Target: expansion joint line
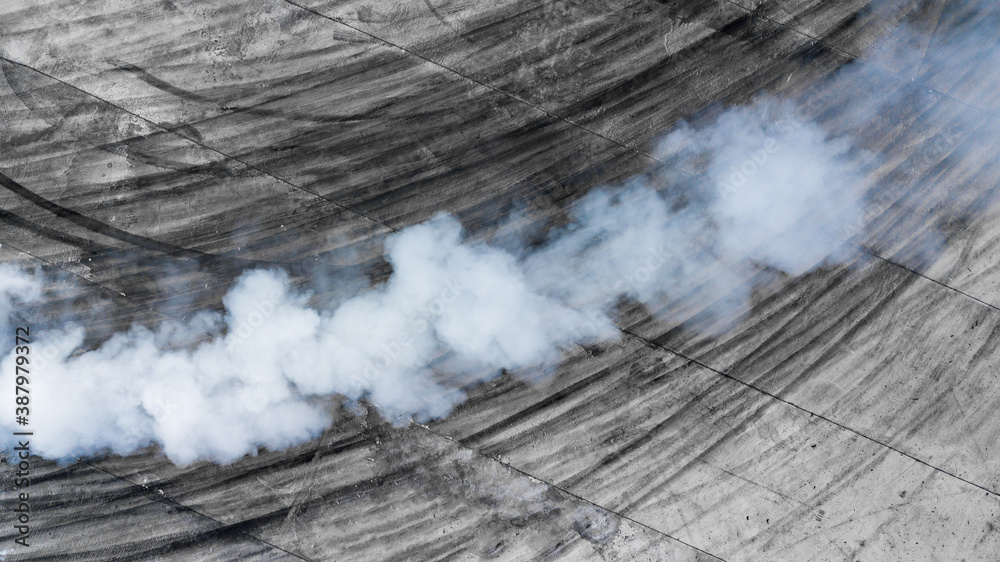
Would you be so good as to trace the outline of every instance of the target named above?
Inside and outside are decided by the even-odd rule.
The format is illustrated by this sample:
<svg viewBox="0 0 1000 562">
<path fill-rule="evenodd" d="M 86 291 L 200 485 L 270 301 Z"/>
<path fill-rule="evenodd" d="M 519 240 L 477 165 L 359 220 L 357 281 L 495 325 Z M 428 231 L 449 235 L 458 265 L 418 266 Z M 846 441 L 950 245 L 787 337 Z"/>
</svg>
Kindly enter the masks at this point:
<svg viewBox="0 0 1000 562">
<path fill-rule="evenodd" d="M 103 98 L 82 88 L 29 65 L 0 56 L 0 60 L 16 66 L 24 68 L 37 73 L 136 118 L 160 130 L 171 134 L 227 159 L 238 163 L 260 174 L 292 188 L 323 200 L 342 210 L 353 214 L 393 232 L 397 232 L 397 229 L 373 217 L 362 211 L 341 203 L 336 200 L 305 188 L 273 174 L 238 157 L 226 153 L 203 142 L 181 133 L 175 128 L 159 123 Z"/>
<path fill-rule="evenodd" d="M 648 346 L 671 354 L 708 370 L 723 378 L 727 379 L 777 401 L 785 404 L 869 441 L 938 472 L 953 478 L 994 496 L 1000 497 L 1000 493 L 934 465 L 885 442 L 879 440 L 821 414 L 817 413 L 748 382 L 712 367 L 701 361 L 685 354 L 652 341 L 626 328 L 618 327 L 622 332 L 643 342 Z"/>
<path fill-rule="evenodd" d="M 845 242 L 847 244 L 879 260 L 908 272 L 913 275 L 917 276 L 974 301 L 993 310 L 1000 312 L 1000 307 L 990 303 L 961 290 L 951 286 L 941 281 L 928 276 L 914 269 L 884 257 L 867 247 Z"/>
<path fill-rule="evenodd" d="M 225 528 L 231 526 L 217 519 L 183 504 L 169 497 L 164 495 L 160 497 L 161 501 L 171 504 L 185 511 L 191 512 L 201 517 L 211 521 L 219 525 L 219 528 Z M 240 529 L 239 533 L 247 537 L 294 557 L 307 562 L 316 562 L 311 559 L 302 555 L 290 551 L 277 545 Z M 133 488 L 138 489 L 148 490 L 148 486 L 139 484 L 123 476 L 118 475 L 102 467 L 96 465 L 89 461 L 83 461 L 83 463 L 92 468 L 127 483 Z"/>
<path fill-rule="evenodd" d="M 532 474 L 520 468 L 484 453 L 478 449 L 465 444 L 447 435 L 438 432 L 424 424 L 413 422 L 417 426 L 440 438 L 453 443 L 491 462 L 497 463 L 521 475 L 538 481 L 552 488 L 556 489 L 577 500 L 614 514 L 619 517 L 649 531 L 688 547 L 722 562 L 726 562 L 723 558 L 642 522 L 609 508 L 587 499 L 552 482 Z"/>
<path fill-rule="evenodd" d="M 339 18 L 331 16 L 289 0 L 283 1 L 302 10 L 343 26 L 385 45 L 398 50 L 457 76 L 462 79 L 533 109 L 541 114 L 554 120 L 562 122 L 650 160 L 662 162 L 652 155 L 567 118 L 551 112 L 527 100 L 469 75 L 458 70 L 387 39 L 350 24 Z"/>
</svg>

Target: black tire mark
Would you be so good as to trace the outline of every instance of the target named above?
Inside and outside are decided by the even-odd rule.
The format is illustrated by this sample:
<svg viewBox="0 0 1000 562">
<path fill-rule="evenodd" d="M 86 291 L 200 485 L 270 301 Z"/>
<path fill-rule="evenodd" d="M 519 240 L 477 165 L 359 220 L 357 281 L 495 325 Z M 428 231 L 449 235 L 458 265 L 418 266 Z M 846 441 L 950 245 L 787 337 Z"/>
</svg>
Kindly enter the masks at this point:
<svg viewBox="0 0 1000 562">
<path fill-rule="evenodd" d="M 265 101 L 259 104 L 246 107 L 238 107 L 223 105 L 219 106 L 218 101 L 194 92 L 177 87 L 151 74 L 138 66 L 120 61 L 107 61 L 114 64 L 118 70 L 133 74 L 140 80 L 155 88 L 183 99 L 218 107 L 227 115 L 242 113 L 260 117 L 269 117 L 320 124 L 356 122 L 375 118 L 379 116 L 378 112 L 389 107 L 391 103 L 384 103 L 360 114 L 323 116 L 273 109 L 267 109 L 262 106 L 308 90 L 301 90 Z M 204 142 L 202 136 L 194 127 L 198 122 L 173 127 L 179 131 L 188 133 L 199 142 Z M 313 87 L 325 87 L 330 82 L 322 82 Z M 293 82 L 298 76 L 290 78 L 284 82 Z M 276 82 L 273 87 L 281 86 L 282 82 Z"/>
<path fill-rule="evenodd" d="M 82 102 L 74 106 L 68 114 L 60 115 L 36 99 L 21 82 L 18 73 L 18 67 L 6 62 L 1 62 L 4 78 L 15 95 L 29 111 L 50 125 L 44 134 L 51 134 L 59 129 L 67 118 L 78 114 L 81 109 L 98 106 Z M 99 150 L 119 157 L 128 153 L 128 157 L 148 165 L 164 169 L 179 171 L 191 166 L 186 163 L 167 159 L 138 150 L 134 150 L 128 143 L 131 139 L 109 143 L 93 134 L 74 132 L 74 136 L 81 138 Z M 151 134 L 133 138 L 146 139 L 162 132 L 157 131 Z M 185 126 L 178 128 L 186 131 L 192 127 Z"/>
<path fill-rule="evenodd" d="M 275 265 L 271 263 L 226 256 L 220 256 L 177 246 L 149 238 L 133 234 L 111 226 L 73 210 L 61 206 L 37 194 L 4 174 L 0 172 L 0 186 L 59 217 L 67 220 L 90 231 L 121 241 L 146 250 L 191 259 L 221 261 L 240 268 Z"/>
</svg>

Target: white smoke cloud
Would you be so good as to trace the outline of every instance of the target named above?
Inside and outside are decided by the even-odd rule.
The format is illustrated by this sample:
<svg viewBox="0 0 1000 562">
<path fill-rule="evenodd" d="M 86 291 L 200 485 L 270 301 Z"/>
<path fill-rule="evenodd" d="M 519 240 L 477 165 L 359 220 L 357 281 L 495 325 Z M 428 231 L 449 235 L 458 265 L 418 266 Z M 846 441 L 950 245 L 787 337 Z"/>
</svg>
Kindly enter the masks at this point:
<svg viewBox="0 0 1000 562">
<path fill-rule="evenodd" d="M 443 216 L 401 232 L 387 243 L 387 258 L 395 270 L 389 282 L 343 303 L 330 313 L 307 306 L 308 294 L 295 291 L 284 271 L 260 270 L 245 273 L 223 299 L 224 313 L 202 312 L 186 323 L 169 322 L 154 330 L 139 326 L 111 338 L 94 350 L 80 351 L 86 330 L 77 325 L 36 337 L 32 346 L 45 352 L 31 364 L 31 418 L 35 449 L 44 456 L 64 458 L 106 450 L 123 455 L 156 442 L 171 459 L 182 464 L 205 458 L 227 463 L 264 446 L 277 449 L 313 438 L 330 424 L 329 395 L 338 394 L 354 400 L 364 396 L 394 414 L 425 417 L 445 415 L 463 395 L 438 383 L 430 364 L 444 354 L 451 356 L 452 368 L 492 374 L 500 370 L 558 363 L 560 347 L 614 336 L 614 324 L 605 316 L 591 318 L 533 290 L 513 256 L 489 246 L 462 243 L 460 225 L 453 217 Z M 39 295 L 42 288 L 24 273 L 7 268 L 0 286 L 23 295 Z M 14 388 L 15 356 L 12 352 L 1 363 L 0 386 Z M 15 427 L 14 408 L 5 404 L 0 419 L 5 427 Z"/>
<path fill-rule="evenodd" d="M 388 281 L 338 302 L 316 304 L 312 294 L 294 288 L 287 274 L 279 270 L 251 270 L 240 277 L 223 300 L 223 312 L 200 312 L 184 322 L 168 322 L 153 330 L 138 325 L 96 347 L 84 348 L 85 327 L 71 324 L 35 335 L 31 380 L 31 416 L 34 451 L 51 458 L 68 458 L 108 451 L 124 455 L 154 443 L 180 465 L 202 459 L 230 462 L 263 447 L 277 449 L 314 438 L 332 422 L 331 409 L 342 399 L 367 399 L 394 416 L 422 419 L 443 416 L 464 399 L 460 386 L 510 370 L 547 370 L 557 365 L 565 350 L 575 345 L 616 339 L 615 310 L 623 297 L 648 304 L 651 310 L 671 310 L 670 304 L 697 299 L 735 316 L 747 306 L 752 273 L 762 267 L 799 275 L 837 259 L 839 242 L 830 233 L 848 237 L 864 225 L 863 200 L 875 159 L 848 136 L 872 115 L 903 101 L 899 94 L 875 88 L 835 124 L 822 127 L 802 117 L 793 102 L 763 98 L 752 106 L 727 109 L 708 125 L 681 124 L 659 144 L 655 154 L 673 167 L 696 173 L 699 179 L 679 182 L 673 172 L 655 171 L 619 186 L 596 189 L 569 206 L 567 224 L 551 231 L 539 246 L 507 249 L 464 239 L 460 223 L 446 214 L 401 231 L 386 242 L 386 257 L 394 270 Z M 932 45 L 918 63 L 903 46 L 914 39 L 904 27 L 872 55 L 880 66 L 915 64 L 929 81 L 953 57 L 983 59 L 1000 50 L 973 56 L 967 41 L 950 40 L 952 21 L 943 27 L 940 49 Z M 0 266 L 0 312 L 8 319 L 19 304 L 42 300 L 42 279 L 11 266 Z M 844 84 L 875 83 L 870 66 L 852 64 L 825 85 L 834 92 Z M 0 400 L 0 425 L 7 436 L 15 425 L 13 400 Z M 14 355 L 0 362 L 0 389 L 14 387 Z"/>
<path fill-rule="evenodd" d="M 761 106 L 728 110 L 708 131 L 696 131 L 684 125 L 664 138 L 660 153 L 665 154 L 677 146 L 686 166 L 698 168 L 719 191 L 718 197 L 711 201 L 709 211 L 718 231 L 718 252 L 732 260 L 749 258 L 795 275 L 808 271 L 840 245 L 832 236 L 844 227 L 856 231 L 863 218 L 863 196 L 868 184 L 864 175 L 874 156 L 857 151 L 845 137 L 831 138 L 826 131 L 802 119 L 791 103 L 765 100 Z M 761 114 L 762 106 L 768 106 L 768 111 Z"/>
<path fill-rule="evenodd" d="M 830 252 L 832 241 L 805 243 L 800 235 L 819 221 L 851 220 L 857 175 L 841 141 L 828 141 L 814 125 L 771 131 L 753 109 L 734 109 L 705 131 L 682 129 L 666 142 L 686 145 L 680 153 L 707 161 L 710 180 L 748 155 L 769 138 L 777 148 L 740 187 L 709 196 L 708 203 L 680 206 L 671 193 L 660 194 L 639 179 L 622 188 L 597 189 L 572 205 L 570 225 L 552 232 L 541 247 L 518 254 L 463 239 L 460 222 L 446 214 L 402 231 L 386 242 L 386 257 L 394 270 L 388 281 L 333 306 L 310 307 L 310 294 L 293 289 L 287 274 L 278 270 L 256 270 L 243 274 L 223 299 L 224 312 L 200 312 L 184 323 L 168 322 L 154 330 L 139 326 L 113 336 L 95 349 L 83 350 L 85 328 L 71 325 L 36 336 L 31 382 L 31 419 L 35 450 L 48 457 L 67 458 L 103 451 L 124 454 L 158 443 L 169 458 L 183 465 L 203 458 L 228 463 L 261 447 L 281 448 L 313 438 L 330 425 L 332 396 L 369 400 L 393 415 L 424 418 L 444 416 L 465 397 L 452 382 L 492 377 L 503 369 L 551 369 L 560 361 L 564 349 L 580 343 L 612 340 L 619 334 L 610 315 L 621 296 L 643 301 L 677 299 L 697 285 L 719 295 L 743 295 L 749 288 L 718 259 L 741 265 L 749 258 L 798 273 L 818 264 Z M 27 274 L 7 268 L 0 279 L 0 291 L 37 298 L 42 289 Z M 0 363 L 0 388 L 14 388 L 14 354 Z M 4 400 L 0 420 L 5 428 L 14 427 L 14 409 Z"/>
</svg>

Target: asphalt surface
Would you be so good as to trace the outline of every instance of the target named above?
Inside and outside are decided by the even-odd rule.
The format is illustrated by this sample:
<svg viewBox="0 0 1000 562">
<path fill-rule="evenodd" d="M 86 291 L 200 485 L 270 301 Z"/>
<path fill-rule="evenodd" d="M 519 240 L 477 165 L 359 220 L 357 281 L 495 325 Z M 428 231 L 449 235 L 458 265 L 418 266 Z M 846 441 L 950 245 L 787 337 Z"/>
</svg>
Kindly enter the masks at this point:
<svg viewBox="0 0 1000 562">
<path fill-rule="evenodd" d="M 541 228 L 559 222 L 567 203 L 596 187 L 667 165 L 654 154 L 655 142 L 681 119 L 706 119 L 727 105 L 749 103 L 763 93 L 809 97 L 814 118 L 884 157 L 872 174 L 864 235 L 844 241 L 845 263 L 758 286 L 751 311 L 723 334 L 690 329 L 706 302 L 665 313 L 630 304 L 620 312 L 621 343 L 573 350 L 552 377 L 533 383 L 511 374 L 468 390 L 471 398 L 447 418 L 424 425 L 392 426 L 376 410 L 344 410 L 322 438 L 286 451 L 267 451 L 227 466 L 201 463 L 179 469 L 154 450 L 127 457 L 86 458 L 65 466 L 36 458 L 36 538 L 30 550 L 12 549 L 9 525 L 0 529 L 7 559 L 126 560 L 794 560 L 996 560 L 1000 551 L 1000 418 L 998 253 L 993 192 L 999 143 L 981 141 L 986 132 L 955 124 L 970 108 L 990 115 L 989 68 L 929 76 L 877 65 L 868 51 L 904 20 L 933 40 L 936 27 L 964 15 L 961 1 L 889 2 L 874 10 L 859 1 L 506 1 L 487 4 L 446 0 L 337 2 L 268 0 L 10 1 L 0 7 L 0 260 L 42 268 L 72 290 L 46 305 L 52 323 L 69 310 L 91 328 L 93 342 L 117 330 L 214 307 L 241 270 L 278 264 L 311 289 L 324 271 L 353 267 L 377 282 L 389 275 L 380 250 L 385 235 L 446 210 L 457 215 L 473 237 L 488 238 L 515 207 Z M 843 119 L 866 87 L 824 86 L 844 66 L 877 74 L 894 96 L 877 119 Z M 932 226 L 945 234 L 945 244 L 928 255 L 925 236 Z M 13 488 L 5 483 L 0 505 L 8 506 Z"/>
</svg>

